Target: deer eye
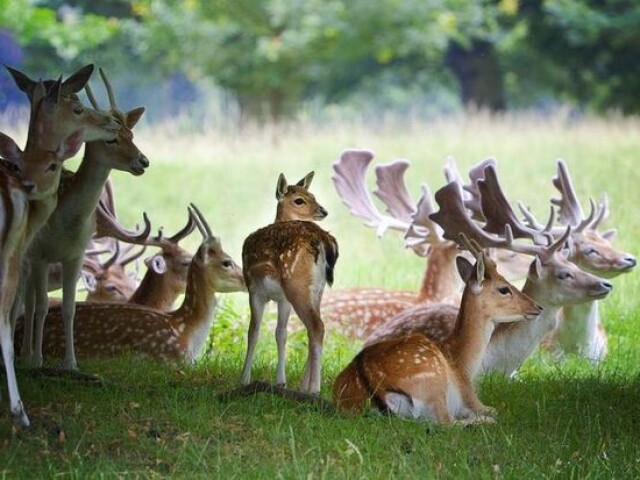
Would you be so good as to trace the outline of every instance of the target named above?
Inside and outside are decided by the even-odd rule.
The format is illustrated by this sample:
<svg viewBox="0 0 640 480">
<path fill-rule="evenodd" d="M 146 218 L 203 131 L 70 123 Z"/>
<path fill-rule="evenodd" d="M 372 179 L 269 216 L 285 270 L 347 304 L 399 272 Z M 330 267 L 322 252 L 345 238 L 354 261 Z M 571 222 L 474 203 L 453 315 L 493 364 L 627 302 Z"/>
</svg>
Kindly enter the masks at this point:
<svg viewBox="0 0 640 480">
<path fill-rule="evenodd" d="M 57 171 L 58 165 L 57 163 L 52 163 L 47 167 L 46 171 L 53 172 Z"/>
<path fill-rule="evenodd" d="M 565 280 L 571 278 L 573 278 L 573 275 L 569 272 L 563 271 L 565 272 L 560 272 L 557 276 L 558 279 L 561 280 Z"/>
<path fill-rule="evenodd" d="M 83 113 L 84 112 L 84 108 L 83 107 L 78 105 L 73 108 L 73 112 L 75 115 L 79 115 Z"/>
<path fill-rule="evenodd" d="M 227 259 L 222 262 L 223 267 L 227 268 L 231 268 L 233 266 L 233 262 L 231 260 Z"/>
<path fill-rule="evenodd" d="M 298 205 L 302 205 L 306 202 L 301 198 L 296 198 L 294 201 L 295 204 Z"/>
<path fill-rule="evenodd" d="M 599 255 L 599 251 L 594 248 L 587 248 L 584 253 L 586 256 L 590 256 Z"/>
<path fill-rule="evenodd" d="M 504 286 L 497 289 L 501 295 L 503 295 L 511 294 L 511 291 L 509 287 Z"/>
<path fill-rule="evenodd" d="M 107 140 L 103 141 L 107 144 L 112 145 L 117 145 L 119 142 L 117 138 L 112 139 L 114 140 Z"/>
</svg>

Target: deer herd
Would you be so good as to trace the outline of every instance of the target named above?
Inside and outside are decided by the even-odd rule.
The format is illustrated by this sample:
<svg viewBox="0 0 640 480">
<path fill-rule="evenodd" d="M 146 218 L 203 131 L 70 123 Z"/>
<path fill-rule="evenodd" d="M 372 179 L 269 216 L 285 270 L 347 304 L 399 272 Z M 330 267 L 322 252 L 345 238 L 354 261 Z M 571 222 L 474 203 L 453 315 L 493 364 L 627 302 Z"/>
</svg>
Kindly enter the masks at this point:
<svg viewBox="0 0 640 480">
<path fill-rule="evenodd" d="M 636 258 L 613 247 L 614 231 L 598 231 L 610 211 L 606 196 L 597 204 L 591 201 L 588 216 L 582 209 L 565 163 L 559 159 L 553 183 L 560 197 L 551 200 L 549 220 L 542 223 L 520 203 L 516 214 L 499 181 L 495 159 L 485 160 L 470 170 L 467 184 L 451 159 L 445 163 L 445 185 L 433 194 L 425 185 L 417 202 L 410 197 L 404 178 L 410 164 L 405 159 L 375 166 L 376 195 L 387 211 L 381 214 L 368 190 L 366 174 L 375 154 L 366 150 L 345 150 L 333 167 L 335 189 L 347 208 L 381 236 L 389 229 L 403 233 L 405 245 L 427 261 L 422 283 L 417 291 L 398 291 L 375 288 L 352 288 L 323 292 L 333 283 L 339 245 L 334 237 L 315 223 L 328 215 L 310 191 L 313 172 L 291 185 L 281 173 L 276 185 L 276 221 L 250 234 L 243 243 L 241 268 L 225 251 L 199 207 L 190 203 L 185 227 L 168 237 L 161 228 L 154 237 L 149 219 L 142 213 L 143 228 L 128 229 L 118 222 L 110 171 L 119 170 L 141 177 L 150 163 L 134 142 L 133 130 L 145 108 L 123 111 L 117 107 L 113 90 L 103 70 L 99 71 L 109 102 L 109 109 L 100 108 L 88 83 L 94 68 L 90 64 L 64 80 L 33 80 L 20 71 L 7 67 L 18 88 L 27 95 L 31 109 L 25 149 L 0 132 L 0 338 L 12 416 L 25 428 L 30 422 L 20 397 L 14 366 L 14 350 L 25 365 L 41 369 L 44 359 L 60 358 L 62 370 L 78 371 L 78 359 L 139 353 L 163 361 L 193 361 L 201 354 L 215 317 L 216 293 L 247 291 L 250 312 L 246 356 L 239 381 L 248 386 L 264 311 L 270 300 L 277 304 L 276 346 L 277 350 L 276 384 L 285 386 L 287 323 L 293 310 L 307 330 L 308 353 L 301 391 L 319 395 L 325 326 L 363 344 L 363 348 L 333 382 L 333 398 L 337 411 L 356 413 L 372 410 L 443 423 L 494 423 L 496 410 L 481 403 L 474 386 L 478 375 L 491 372 L 512 376 L 538 347 L 553 351 L 555 355 L 578 354 L 598 363 L 607 355 L 607 338 L 597 306 L 612 290 L 611 278 L 634 269 Z M 152 247 L 160 250 L 144 260 L 147 270 L 139 284 L 136 273 L 126 269 Z M 177 244 L 197 229 L 203 238 L 193 256 Z M 63 162 L 76 154 L 85 143 L 83 159 L 75 172 L 63 169 Z M 76 301 L 79 279 L 88 292 L 85 301 Z M 62 300 L 49 299 L 49 291 L 62 288 Z M 84 89 L 91 107 L 84 106 L 77 94 Z M 524 282 L 521 290 L 509 282 Z"/>
</svg>

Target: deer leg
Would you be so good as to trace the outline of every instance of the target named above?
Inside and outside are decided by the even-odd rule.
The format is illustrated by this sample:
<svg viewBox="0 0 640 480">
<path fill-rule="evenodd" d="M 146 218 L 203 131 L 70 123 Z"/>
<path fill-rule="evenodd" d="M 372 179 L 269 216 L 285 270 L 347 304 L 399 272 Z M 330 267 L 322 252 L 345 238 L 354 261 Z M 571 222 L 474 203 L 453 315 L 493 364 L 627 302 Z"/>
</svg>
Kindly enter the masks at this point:
<svg viewBox="0 0 640 480">
<path fill-rule="evenodd" d="M 78 369 L 75 353 L 74 334 L 74 325 L 76 298 L 76 290 L 77 282 L 82 263 L 82 256 L 63 262 L 62 266 L 63 278 L 63 301 L 62 312 L 64 321 L 65 341 L 65 356 L 62 367 L 74 371 Z"/>
<path fill-rule="evenodd" d="M 278 359 L 276 379 L 276 385 L 286 386 L 286 374 L 285 370 L 286 360 L 286 350 L 287 328 L 288 319 L 289 319 L 292 308 L 291 304 L 285 300 L 278 301 L 278 317 L 275 335 L 276 339 L 278 354 Z"/>
<path fill-rule="evenodd" d="M 251 380 L 251 368 L 255 351 L 255 347 L 258 341 L 261 322 L 266 304 L 266 300 L 258 295 L 250 294 L 250 305 L 251 315 L 247 338 L 247 351 L 241 377 L 241 383 L 245 385 L 249 384 Z"/>
<path fill-rule="evenodd" d="M 42 367 L 43 361 L 43 347 L 44 325 L 48 311 L 47 272 L 47 265 L 41 262 L 32 262 L 31 271 L 27 285 L 25 296 L 32 299 L 35 305 L 35 308 L 32 321 L 35 327 L 35 335 L 32 354 L 29 358 L 29 364 L 35 367 Z"/>
<path fill-rule="evenodd" d="M 310 305 L 304 305 L 297 303 L 292 302 L 295 311 L 304 324 L 307 330 L 308 340 L 308 357 L 304 375 L 301 387 L 302 391 L 313 393 L 319 393 L 321 380 L 321 359 L 324 336 L 324 325 L 317 309 Z"/>
<path fill-rule="evenodd" d="M 35 298 L 33 294 L 33 290 L 29 282 L 29 276 L 25 279 L 21 278 L 13 305 L 11 314 L 12 318 L 13 331 L 15 332 L 15 325 L 22 309 L 23 313 L 23 335 L 20 356 L 25 359 L 32 359 L 34 352 L 34 334 Z"/>
</svg>

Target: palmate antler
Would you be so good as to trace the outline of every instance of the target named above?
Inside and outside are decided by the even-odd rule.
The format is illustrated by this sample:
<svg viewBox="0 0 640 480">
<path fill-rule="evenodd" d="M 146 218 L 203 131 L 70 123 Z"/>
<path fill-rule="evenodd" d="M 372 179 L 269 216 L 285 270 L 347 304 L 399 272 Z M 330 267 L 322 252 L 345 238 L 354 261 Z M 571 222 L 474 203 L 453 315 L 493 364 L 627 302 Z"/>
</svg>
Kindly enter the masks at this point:
<svg viewBox="0 0 640 480">
<path fill-rule="evenodd" d="M 441 226 L 444 231 L 444 238 L 458 243 L 462 232 L 468 239 L 473 241 L 483 248 L 501 248 L 520 253 L 531 255 L 537 255 L 544 260 L 552 255 L 564 245 L 571 231 L 571 227 L 567 228 L 564 235 L 551 245 L 535 245 L 515 243 L 511 225 L 506 222 L 502 227 L 503 234 L 499 235 L 486 232 L 472 219 L 464 204 L 462 190 L 459 184 L 455 182 L 451 182 L 436 192 L 435 198 L 440 208 L 438 212 L 431 214 L 430 218 Z M 483 200 L 483 205 L 489 205 L 492 200 Z"/>
<path fill-rule="evenodd" d="M 382 236 L 388 228 L 404 232 L 408 227 L 408 222 L 383 214 L 376 208 L 366 187 L 365 175 L 368 167 L 374 156 L 373 152 L 366 150 L 346 150 L 341 155 L 339 161 L 333 164 L 334 173 L 332 177 L 336 190 L 344 203 L 352 214 L 367 221 L 366 225 L 376 230 L 378 236 Z"/>
</svg>

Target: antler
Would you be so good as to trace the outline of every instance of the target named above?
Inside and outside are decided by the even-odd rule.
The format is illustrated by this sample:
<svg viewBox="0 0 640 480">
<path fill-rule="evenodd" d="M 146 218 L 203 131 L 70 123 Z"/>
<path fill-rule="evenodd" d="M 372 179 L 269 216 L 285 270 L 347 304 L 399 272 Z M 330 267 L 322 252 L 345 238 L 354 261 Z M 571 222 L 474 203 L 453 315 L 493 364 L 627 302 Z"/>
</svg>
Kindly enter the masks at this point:
<svg viewBox="0 0 640 480">
<path fill-rule="evenodd" d="M 549 257 L 564 245 L 571 231 L 569 226 L 564 235 L 556 242 L 548 246 L 514 243 L 514 237 L 511 227 L 508 223 L 503 226 L 504 237 L 486 232 L 477 225 L 470 217 L 464 205 L 461 188 L 456 182 L 451 182 L 436 192 L 435 198 L 440 208 L 438 212 L 431 214 L 430 218 L 444 229 L 444 238 L 460 243 L 459 233 L 463 233 L 468 239 L 474 241 L 483 248 L 503 248 L 516 252 L 531 255 L 537 255 L 544 259 Z"/>
<path fill-rule="evenodd" d="M 480 194 L 480 201 L 482 214 L 486 220 L 483 229 L 488 232 L 498 234 L 504 230 L 505 225 L 509 225 L 515 238 L 531 238 L 536 244 L 540 244 L 544 242 L 543 232 L 527 226 L 520 222 L 510 205 L 499 183 L 495 167 L 495 163 L 487 163 L 484 169 L 484 178 L 476 181 L 475 184 Z"/>
<path fill-rule="evenodd" d="M 190 207 L 187 212 L 189 213 L 187 222 L 185 226 L 175 234 L 173 236 L 166 238 L 161 227 L 159 230 L 157 236 L 144 239 L 143 244 L 149 246 L 154 246 L 162 249 L 171 248 L 177 244 L 180 241 L 188 236 L 198 225 L 198 220 L 195 213 Z"/>
<path fill-rule="evenodd" d="M 374 157 L 373 152 L 365 150 L 353 150 L 345 150 L 341 155 L 339 160 L 333 164 L 334 174 L 332 178 L 337 192 L 352 215 L 362 218 L 367 221 L 366 225 L 376 229 L 377 236 L 382 236 L 388 228 L 405 232 L 409 226 L 408 222 L 380 213 L 374 204 L 366 187 L 365 174 L 369 164 Z"/>
<path fill-rule="evenodd" d="M 118 221 L 113 212 L 109 210 L 105 202 L 101 198 L 96 209 L 96 231 L 95 238 L 108 237 L 112 237 L 127 243 L 136 244 L 146 244 L 151 230 L 151 224 L 145 211 L 143 213 L 144 229 L 141 231 L 132 231 L 124 228 Z"/>
<path fill-rule="evenodd" d="M 558 199 L 552 199 L 551 202 L 559 208 L 559 221 L 564 225 L 571 225 L 577 233 L 584 230 L 594 223 L 599 224 L 602 218 L 608 212 L 600 212 L 596 213 L 595 203 L 590 199 L 590 214 L 585 218 L 570 177 L 569 175 L 568 168 L 562 159 L 558 159 L 557 164 L 557 176 L 553 178 L 553 184 L 562 196 Z M 607 209 L 606 205 L 601 204 L 600 210 Z"/>
<path fill-rule="evenodd" d="M 393 217 L 401 221 L 410 223 L 415 212 L 412 199 L 409 195 L 404 179 L 404 174 L 411 163 L 406 160 L 396 160 L 390 163 L 376 166 L 375 169 L 377 189 L 373 193 L 387 206 L 386 211 Z"/>
<path fill-rule="evenodd" d="M 430 246 L 441 245 L 447 243 L 443 237 L 441 228 L 429 217 L 434 211 L 429 189 L 426 185 L 422 185 L 422 194 L 417 204 L 417 208 L 415 212 L 412 216 L 412 221 L 408 229 L 405 234 L 405 245 L 415 251 L 418 255 L 425 256 L 428 252 Z"/>
</svg>

